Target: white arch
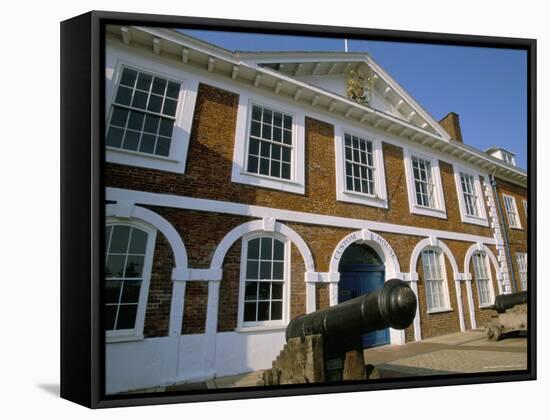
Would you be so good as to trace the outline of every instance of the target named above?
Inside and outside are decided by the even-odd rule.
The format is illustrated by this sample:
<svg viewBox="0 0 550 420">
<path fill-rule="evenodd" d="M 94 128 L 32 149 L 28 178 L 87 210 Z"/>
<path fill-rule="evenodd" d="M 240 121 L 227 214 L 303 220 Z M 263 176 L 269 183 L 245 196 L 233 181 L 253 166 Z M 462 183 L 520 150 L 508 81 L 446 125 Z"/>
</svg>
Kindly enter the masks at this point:
<svg viewBox="0 0 550 420">
<path fill-rule="evenodd" d="M 181 237 L 175 228 L 164 218 L 158 214 L 148 209 L 137 206 L 131 206 L 129 209 L 123 208 L 124 204 L 118 203 L 116 204 L 108 204 L 106 207 L 106 217 L 113 217 L 127 219 L 138 219 L 146 222 L 154 227 L 161 232 L 168 242 L 172 250 L 175 262 L 175 267 L 173 271 L 172 280 L 188 280 L 188 258 L 185 246 Z"/>
<path fill-rule="evenodd" d="M 439 248 L 447 257 L 451 265 L 453 272 L 454 280 L 461 278 L 460 273 L 454 256 L 451 251 L 446 244 L 442 241 L 434 237 L 429 237 L 431 238 L 426 238 L 418 242 L 413 251 L 411 255 L 409 273 L 415 273 L 418 271 L 416 269 L 419 257 L 424 248 L 429 247 Z"/>
<path fill-rule="evenodd" d="M 363 243 L 372 247 L 384 263 L 386 270 L 386 280 L 401 276 L 401 271 L 399 262 L 394 251 L 388 242 L 381 236 L 366 229 L 363 229 L 349 234 L 341 240 L 335 249 L 332 255 L 329 268 L 329 273 L 335 274 L 339 272 L 339 265 L 340 259 L 347 247 L 354 243 Z"/>
<path fill-rule="evenodd" d="M 484 244 L 479 242 L 469 247 L 466 253 L 464 261 L 464 273 L 470 273 L 470 268 L 469 270 L 471 259 L 476 252 L 481 252 L 486 254 L 489 258 L 494 267 L 497 278 L 497 282 L 500 289 L 500 281 L 502 278 L 502 274 L 500 269 L 496 258 L 490 249 Z"/>
<path fill-rule="evenodd" d="M 304 261 L 307 272 L 315 272 L 313 258 L 310 249 L 298 233 L 289 227 L 272 219 L 265 219 L 263 220 L 258 220 L 245 223 L 238 226 L 229 232 L 222 240 L 216 249 L 211 262 L 211 269 L 221 269 L 226 255 L 230 247 L 240 238 L 247 234 L 255 232 L 276 232 L 288 238 L 298 249 Z"/>
</svg>

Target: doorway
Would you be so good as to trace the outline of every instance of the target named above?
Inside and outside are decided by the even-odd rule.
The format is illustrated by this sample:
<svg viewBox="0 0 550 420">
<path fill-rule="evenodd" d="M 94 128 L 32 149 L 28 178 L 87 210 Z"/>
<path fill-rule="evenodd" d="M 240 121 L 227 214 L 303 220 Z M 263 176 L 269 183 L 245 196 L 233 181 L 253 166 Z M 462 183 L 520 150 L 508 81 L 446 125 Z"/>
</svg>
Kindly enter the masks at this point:
<svg viewBox="0 0 550 420">
<path fill-rule="evenodd" d="M 385 267 L 382 261 L 376 252 L 370 246 L 363 244 L 352 244 L 346 250 L 342 256 L 339 266 L 340 278 L 338 290 L 338 304 L 354 298 L 371 292 L 380 288 L 384 285 L 385 277 Z M 362 338 L 364 348 L 374 347 L 390 343 L 390 333 L 389 328 L 383 330 L 375 331 L 365 334 Z"/>
</svg>

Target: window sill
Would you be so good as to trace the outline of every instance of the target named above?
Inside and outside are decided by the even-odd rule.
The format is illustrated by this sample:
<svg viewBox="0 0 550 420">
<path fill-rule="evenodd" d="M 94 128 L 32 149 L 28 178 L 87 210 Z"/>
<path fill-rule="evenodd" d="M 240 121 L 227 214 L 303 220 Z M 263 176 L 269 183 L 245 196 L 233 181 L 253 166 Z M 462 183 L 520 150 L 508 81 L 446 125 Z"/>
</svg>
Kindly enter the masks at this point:
<svg viewBox="0 0 550 420">
<path fill-rule="evenodd" d="M 291 193 L 301 194 L 301 195 L 305 194 L 305 187 L 304 183 L 294 180 L 289 180 L 280 178 L 276 178 L 264 175 L 251 173 L 242 170 L 232 174 L 232 182 L 278 190 Z"/>
<path fill-rule="evenodd" d="M 434 208 L 423 206 L 417 204 L 413 204 L 411 207 L 411 213 L 416 214 L 432 217 L 447 219 L 446 211 L 438 208 Z"/>
<path fill-rule="evenodd" d="M 491 304 L 486 304 L 482 305 L 479 305 L 479 309 L 490 309 L 494 306 Z"/>
<path fill-rule="evenodd" d="M 518 230 L 522 231 L 524 229 L 521 227 L 514 227 L 510 226 L 510 229 Z"/>
<path fill-rule="evenodd" d="M 468 215 L 466 215 L 462 217 L 462 222 L 465 223 L 478 225 L 488 227 L 489 225 L 488 221 L 485 218 Z"/>
<path fill-rule="evenodd" d="M 106 146 L 105 151 L 105 161 L 124 165 L 152 169 L 177 173 L 185 173 L 185 160 L 178 160 L 170 157 L 154 155 L 136 151 L 122 149 L 109 146 Z"/>
<path fill-rule="evenodd" d="M 116 335 L 110 336 L 106 334 L 105 339 L 106 344 L 113 343 L 125 342 L 136 341 L 140 341 L 144 340 L 144 336 L 142 334 L 136 335 Z"/>
<path fill-rule="evenodd" d="M 244 326 L 236 328 L 234 331 L 238 333 L 258 332 L 265 331 L 270 331 L 285 330 L 287 326 L 287 325 L 278 324 L 276 325 L 268 325 L 248 326 Z"/>
<path fill-rule="evenodd" d="M 388 209 L 387 199 L 376 195 L 370 195 L 354 191 L 344 190 L 338 193 L 337 200 L 342 202 L 346 202 Z"/>
<path fill-rule="evenodd" d="M 453 309 L 451 308 L 440 308 L 442 309 L 437 309 L 429 310 L 428 309 L 427 314 L 437 314 L 442 313 L 453 312 Z"/>
</svg>

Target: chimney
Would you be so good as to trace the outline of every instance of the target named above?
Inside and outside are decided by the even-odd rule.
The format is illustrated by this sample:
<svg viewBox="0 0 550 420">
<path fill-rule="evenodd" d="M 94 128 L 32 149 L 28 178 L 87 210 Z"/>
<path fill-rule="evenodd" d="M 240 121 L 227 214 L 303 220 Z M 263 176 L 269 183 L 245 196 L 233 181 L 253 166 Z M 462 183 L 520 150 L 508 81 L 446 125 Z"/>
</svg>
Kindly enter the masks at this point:
<svg viewBox="0 0 550 420">
<path fill-rule="evenodd" d="M 439 121 L 439 124 L 445 129 L 452 139 L 463 143 L 463 140 L 460 125 L 459 119 L 459 115 L 453 112 L 449 112 L 444 118 Z"/>
</svg>

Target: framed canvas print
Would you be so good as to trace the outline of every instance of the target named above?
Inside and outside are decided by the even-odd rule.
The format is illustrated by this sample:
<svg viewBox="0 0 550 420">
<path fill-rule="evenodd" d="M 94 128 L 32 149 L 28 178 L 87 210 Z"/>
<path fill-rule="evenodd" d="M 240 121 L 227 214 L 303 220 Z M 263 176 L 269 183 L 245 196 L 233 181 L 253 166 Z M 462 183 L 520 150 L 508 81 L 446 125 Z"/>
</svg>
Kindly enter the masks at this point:
<svg viewBox="0 0 550 420">
<path fill-rule="evenodd" d="M 61 396 L 91 408 L 527 380 L 536 378 L 535 259 L 535 40 L 120 13 L 91 12 L 61 23 L 62 297 Z"/>
</svg>

